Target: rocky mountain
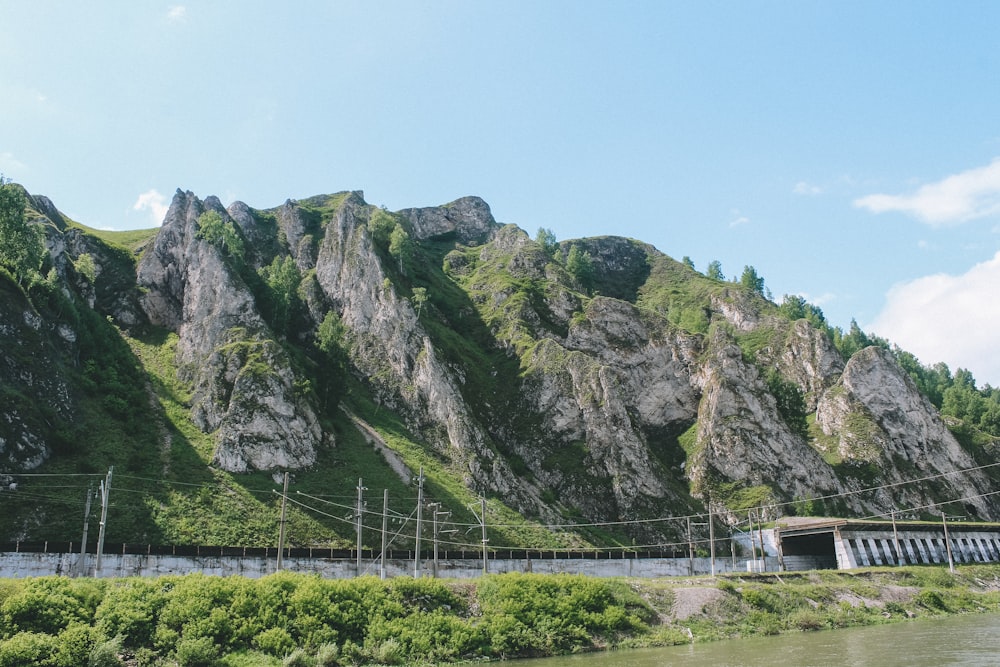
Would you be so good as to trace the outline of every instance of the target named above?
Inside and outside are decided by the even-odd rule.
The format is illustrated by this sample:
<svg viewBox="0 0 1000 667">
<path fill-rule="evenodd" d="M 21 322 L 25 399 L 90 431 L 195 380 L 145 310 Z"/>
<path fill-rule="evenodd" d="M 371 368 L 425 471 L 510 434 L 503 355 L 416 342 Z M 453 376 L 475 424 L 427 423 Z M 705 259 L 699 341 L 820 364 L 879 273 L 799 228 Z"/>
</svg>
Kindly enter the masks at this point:
<svg viewBox="0 0 1000 667">
<path fill-rule="evenodd" d="M 710 509 L 733 520 L 751 508 L 767 508 L 766 514 L 880 515 L 895 510 L 927 515 L 941 504 L 974 518 L 1000 520 L 987 453 L 960 443 L 889 350 L 869 346 L 844 359 L 825 330 L 803 319 L 793 321 L 756 290 L 709 278 L 647 244 L 614 236 L 545 243 L 494 219 L 486 202 L 470 196 L 443 206 L 390 212 L 366 203 L 360 191 L 320 196 L 262 210 L 178 190 L 160 228 L 126 241 L 70 222 L 44 197 L 29 197 L 28 220 L 45 231 L 47 277 L 26 288 L 8 274 L 0 274 L 0 472 L 99 470 L 104 466 L 169 479 L 200 451 L 200 475 L 225 482 L 238 498 L 240 481 L 283 474 L 347 476 L 339 456 L 360 430 L 404 486 L 425 466 L 441 471 L 440 496 L 457 508 L 476 495 L 488 496 L 505 514 L 539 527 L 577 523 L 614 523 L 606 534 L 582 531 L 576 539 L 655 543 L 677 533 L 677 527 L 655 519 Z M 178 527 L 181 504 L 174 492 L 152 490 L 134 523 L 147 539 L 213 539 Z M 22 500 L 6 530 L 10 537 L 45 537 L 45 505 Z M 103 427 L 121 443 L 103 446 L 94 442 Z"/>
</svg>

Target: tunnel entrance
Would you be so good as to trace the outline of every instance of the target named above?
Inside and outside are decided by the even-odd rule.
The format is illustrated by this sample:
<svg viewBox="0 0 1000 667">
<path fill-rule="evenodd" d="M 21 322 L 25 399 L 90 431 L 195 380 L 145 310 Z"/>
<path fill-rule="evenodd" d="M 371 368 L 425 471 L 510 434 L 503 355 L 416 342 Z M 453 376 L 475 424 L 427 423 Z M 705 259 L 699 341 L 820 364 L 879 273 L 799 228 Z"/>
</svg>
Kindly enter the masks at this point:
<svg viewBox="0 0 1000 667">
<path fill-rule="evenodd" d="M 780 529 L 779 537 L 785 570 L 838 569 L 838 564 L 835 543 L 835 531 L 843 522 L 832 523 L 825 520 L 821 525 L 803 526 Z"/>
</svg>

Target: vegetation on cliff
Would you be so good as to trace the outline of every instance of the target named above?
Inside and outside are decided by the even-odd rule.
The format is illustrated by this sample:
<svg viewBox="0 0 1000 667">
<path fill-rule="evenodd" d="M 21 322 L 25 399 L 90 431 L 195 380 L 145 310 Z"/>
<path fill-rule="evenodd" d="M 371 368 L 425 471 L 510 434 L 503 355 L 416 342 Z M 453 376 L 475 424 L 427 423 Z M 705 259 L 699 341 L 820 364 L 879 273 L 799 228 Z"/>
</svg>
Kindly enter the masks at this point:
<svg viewBox="0 0 1000 667">
<path fill-rule="evenodd" d="M 705 275 L 639 241 L 610 236 L 559 242 L 547 229 L 533 239 L 513 225 L 498 225 L 483 201 L 470 198 L 441 207 L 391 212 L 366 204 L 358 192 L 320 196 L 261 211 L 178 192 L 163 229 L 102 233 L 67 219 L 47 200 L 4 183 L 0 265 L 0 388 L 4 401 L 0 475 L 0 540 L 77 540 L 87 491 L 115 466 L 107 541 L 274 545 L 278 531 L 281 472 L 292 472 L 288 545 L 353 545 L 356 486 L 361 478 L 373 506 L 387 489 L 400 545 L 411 544 L 417 473 L 424 468 L 426 499 L 460 529 L 453 541 L 476 545 L 478 499 L 486 496 L 493 546 L 639 545 L 684 542 L 683 525 L 644 522 L 707 511 L 733 519 L 763 505 L 794 511 L 869 512 L 875 501 L 812 503 L 807 499 L 910 478 L 996 462 L 1000 391 L 978 388 L 968 372 L 929 366 L 852 325 L 847 332 L 828 325 L 819 309 L 794 296 L 776 305 L 752 265 L 729 281 L 716 263 Z M 847 361 L 871 344 L 886 350 L 943 416 L 965 451 L 931 470 L 891 450 L 885 427 L 838 381 Z M 953 479 L 921 487 L 912 506 L 980 493 L 990 479 L 986 471 L 967 489 L 953 488 Z M 820 423 L 815 412 L 824 394 L 843 411 Z M 365 547 L 376 541 L 378 517 L 366 509 Z M 986 502 L 972 509 L 982 517 L 999 510 Z M 950 444 L 902 439 L 938 451 Z M 788 483 L 790 460 L 800 480 Z"/>
</svg>

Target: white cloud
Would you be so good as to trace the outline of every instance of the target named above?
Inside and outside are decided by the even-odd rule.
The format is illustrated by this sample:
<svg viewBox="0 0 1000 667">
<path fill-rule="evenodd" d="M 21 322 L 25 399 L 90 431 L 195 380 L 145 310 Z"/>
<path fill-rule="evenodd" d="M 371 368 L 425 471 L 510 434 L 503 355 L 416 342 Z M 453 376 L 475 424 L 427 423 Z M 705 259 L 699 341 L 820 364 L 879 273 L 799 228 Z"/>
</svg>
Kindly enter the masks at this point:
<svg viewBox="0 0 1000 667">
<path fill-rule="evenodd" d="M 1000 328 L 1000 300 L 995 299 L 996 287 L 1000 282 L 1000 251 L 990 260 L 976 265 L 962 275 L 935 274 L 896 285 L 887 293 L 885 306 L 869 329 L 915 355 L 926 365 L 944 361 L 953 371 L 959 368 L 969 369 L 980 385 L 987 383 L 1000 387 L 1000 356 L 996 355 L 997 338 L 996 333 Z"/>
<path fill-rule="evenodd" d="M 172 5 L 167 12 L 167 19 L 172 22 L 178 22 L 183 21 L 186 17 L 186 7 L 182 5 Z"/>
<path fill-rule="evenodd" d="M 746 216 L 741 214 L 741 212 L 737 209 L 732 209 L 730 214 L 734 217 L 729 223 L 729 227 L 732 228 L 750 223 L 750 219 Z"/>
<path fill-rule="evenodd" d="M 855 200 L 853 205 L 878 213 L 897 211 L 912 215 L 932 226 L 942 226 L 960 223 L 979 218 L 1000 214 L 1000 159 L 995 159 L 991 164 L 949 176 L 937 182 L 923 185 L 913 193 L 903 195 L 873 194 Z"/>
<path fill-rule="evenodd" d="M 148 210 L 153 224 L 160 225 L 165 217 L 168 210 L 169 206 L 165 197 L 154 188 L 144 193 L 140 194 L 132 208 L 136 211 Z"/>
<path fill-rule="evenodd" d="M 27 167 L 24 163 L 19 160 L 9 151 L 0 152 L 0 172 L 9 178 L 11 173 L 16 173 L 25 171 Z"/>
<path fill-rule="evenodd" d="M 818 307 L 836 300 L 837 295 L 831 292 L 826 292 L 816 296 L 812 296 L 807 293 L 801 293 L 800 296 L 810 303 Z"/>
<path fill-rule="evenodd" d="M 807 196 L 813 196 L 821 194 L 823 191 L 821 187 L 804 181 L 800 181 L 794 186 L 793 191 L 795 194 Z"/>
</svg>

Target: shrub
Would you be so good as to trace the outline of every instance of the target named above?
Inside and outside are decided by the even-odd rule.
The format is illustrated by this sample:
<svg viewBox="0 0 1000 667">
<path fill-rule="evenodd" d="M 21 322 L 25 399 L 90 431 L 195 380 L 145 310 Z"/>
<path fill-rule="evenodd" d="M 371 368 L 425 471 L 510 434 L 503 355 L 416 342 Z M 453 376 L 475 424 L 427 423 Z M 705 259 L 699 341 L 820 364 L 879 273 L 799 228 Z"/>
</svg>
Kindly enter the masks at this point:
<svg viewBox="0 0 1000 667">
<path fill-rule="evenodd" d="M 23 667 L 27 665 L 44 666 L 57 665 L 58 642 L 56 638 L 48 634 L 33 632 L 19 632 L 0 644 L 0 667 Z"/>
<path fill-rule="evenodd" d="M 102 589 L 91 580 L 72 580 L 65 577 L 52 576 L 30 579 L 16 592 L 5 599 L 0 607 L 0 619 L 5 637 L 22 631 L 56 635 L 73 623 L 83 623 L 90 624 Z"/>
<path fill-rule="evenodd" d="M 185 638 L 178 642 L 174 651 L 177 661 L 182 667 L 212 667 L 219 657 L 220 649 L 210 637 L 200 636 L 201 637 Z"/>
<path fill-rule="evenodd" d="M 316 653 L 316 663 L 317 667 L 336 667 L 340 653 L 337 645 L 332 643 L 328 643 L 320 646 Z"/>
<path fill-rule="evenodd" d="M 295 642 L 287 630 L 281 627 L 272 627 L 260 633 L 253 641 L 253 646 L 263 652 L 280 657 L 287 655 L 292 652 L 295 647 Z"/>
<path fill-rule="evenodd" d="M 394 665 L 401 664 L 404 660 L 406 656 L 402 643 L 395 638 L 388 638 L 378 643 L 369 653 L 373 661 L 381 665 Z"/>
<path fill-rule="evenodd" d="M 751 588 L 747 588 L 742 593 L 743 600 L 752 606 L 763 611 L 770 612 L 778 611 L 779 600 L 773 593 L 763 590 Z"/>
<path fill-rule="evenodd" d="M 767 636 L 776 635 L 782 631 L 783 627 L 781 619 L 776 615 L 772 613 L 764 611 L 754 610 L 749 613 L 747 617 L 747 623 L 751 626 L 753 633 Z"/>
<path fill-rule="evenodd" d="M 350 640 L 344 641 L 344 643 L 340 651 L 341 657 L 341 664 L 345 664 L 358 665 L 362 663 L 364 658 L 362 648 L 357 644 Z"/>
<path fill-rule="evenodd" d="M 480 657 L 489 649 L 483 629 L 440 609 L 430 612 L 415 612 L 405 617 L 390 619 L 375 619 L 369 626 L 366 642 L 366 647 L 376 661 L 383 661 L 375 655 L 383 650 L 380 646 L 390 640 L 401 649 L 407 659 L 434 662 Z"/>
<path fill-rule="evenodd" d="M 818 630 L 824 627 L 825 624 L 821 616 L 816 611 L 809 609 L 801 609 L 793 614 L 789 621 L 790 626 L 805 631 Z"/>
<path fill-rule="evenodd" d="M 96 628 L 104 638 L 120 637 L 124 645 L 135 648 L 149 645 L 153 638 L 159 613 L 168 600 L 163 582 L 149 579 L 125 579 L 110 584 L 106 590 L 105 595 L 95 613 Z"/>
<path fill-rule="evenodd" d="M 297 648 L 283 658 L 282 667 L 313 667 L 318 663 L 303 648 Z"/>
<path fill-rule="evenodd" d="M 57 664 L 69 667 L 76 667 L 87 663 L 95 644 L 93 628 L 85 624 L 79 623 L 71 625 L 57 637 L 59 645 L 57 660 Z"/>
<path fill-rule="evenodd" d="M 230 648 L 233 642 L 234 622 L 231 604 L 237 579 L 214 577 L 196 574 L 162 580 L 165 586 L 170 586 L 166 601 L 161 610 L 153 639 L 154 645 L 162 651 L 168 651 L 181 637 L 187 640 L 204 637 L 221 649 Z"/>
<path fill-rule="evenodd" d="M 119 656 L 122 650 L 122 639 L 119 637 L 97 644 L 90 653 L 88 667 L 120 667 L 123 663 Z"/>
<path fill-rule="evenodd" d="M 543 655 L 590 648 L 596 639 L 643 627 L 639 619 L 624 608 L 624 604 L 612 594 L 613 587 L 610 583 L 575 575 L 540 576 L 536 575 L 509 574 L 482 578 L 478 586 L 479 598 L 491 647 L 495 654 L 511 656 Z"/>
<path fill-rule="evenodd" d="M 913 600 L 928 609 L 938 611 L 946 611 L 947 607 L 940 593 L 936 590 L 926 589 L 919 592 Z"/>
</svg>

